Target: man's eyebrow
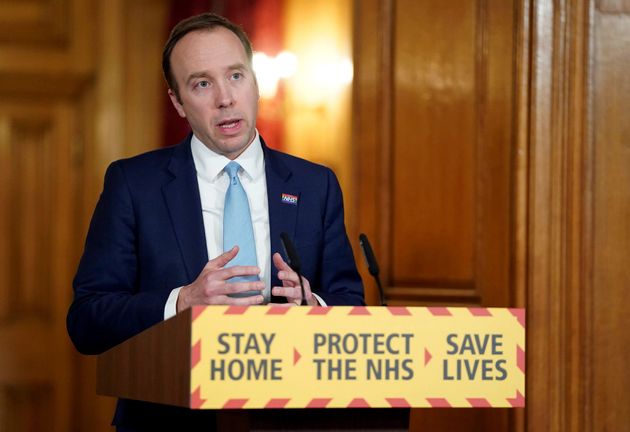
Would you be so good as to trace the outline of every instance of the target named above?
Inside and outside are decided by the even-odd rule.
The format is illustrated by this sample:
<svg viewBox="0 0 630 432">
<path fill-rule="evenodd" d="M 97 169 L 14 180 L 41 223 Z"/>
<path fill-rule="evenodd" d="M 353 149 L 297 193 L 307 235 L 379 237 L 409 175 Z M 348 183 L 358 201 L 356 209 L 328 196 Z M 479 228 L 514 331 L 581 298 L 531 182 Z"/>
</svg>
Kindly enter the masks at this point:
<svg viewBox="0 0 630 432">
<path fill-rule="evenodd" d="M 243 69 L 247 69 L 247 67 L 242 63 L 237 63 L 230 65 L 228 68 L 228 70 Z"/>
<path fill-rule="evenodd" d="M 191 73 L 188 77 L 187 82 L 189 82 L 194 79 L 199 78 L 208 77 L 208 74 L 204 71 L 199 71 L 201 72 L 197 72 Z"/>
<path fill-rule="evenodd" d="M 205 78 L 209 77 L 209 74 L 205 71 L 198 71 L 200 72 L 195 72 L 190 74 L 186 82 L 190 82 L 192 80 L 199 78 Z M 243 63 L 238 62 L 240 63 L 235 63 L 227 67 L 226 69 L 230 71 L 235 70 L 249 70 L 249 68 Z"/>
</svg>

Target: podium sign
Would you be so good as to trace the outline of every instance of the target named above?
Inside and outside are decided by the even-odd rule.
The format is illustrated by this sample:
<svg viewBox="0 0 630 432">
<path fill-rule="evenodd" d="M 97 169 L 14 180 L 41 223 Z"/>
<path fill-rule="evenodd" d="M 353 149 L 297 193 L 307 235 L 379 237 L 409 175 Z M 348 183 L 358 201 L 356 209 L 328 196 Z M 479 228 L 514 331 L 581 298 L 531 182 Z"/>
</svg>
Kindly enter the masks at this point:
<svg viewBox="0 0 630 432">
<path fill-rule="evenodd" d="M 250 307 L 208 306 L 192 308 L 191 340 L 190 407 L 198 409 L 255 408 L 348 408 L 471 407 L 523 407 L 525 403 L 525 309 L 420 307 L 301 307 L 256 306 Z"/>
</svg>

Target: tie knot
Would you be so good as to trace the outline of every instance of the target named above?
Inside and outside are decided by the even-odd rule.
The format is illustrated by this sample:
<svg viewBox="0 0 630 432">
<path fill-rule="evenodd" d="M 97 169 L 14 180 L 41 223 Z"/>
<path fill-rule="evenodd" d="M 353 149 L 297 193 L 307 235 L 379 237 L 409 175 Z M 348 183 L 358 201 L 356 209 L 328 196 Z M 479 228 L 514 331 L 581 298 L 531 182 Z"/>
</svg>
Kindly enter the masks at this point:
<svg viewBox="0 0 630 432">
<path fill-rule="evenodd" d="M 238 171 L 241 167 L 237 162 L 231 161 L 226 165 L 224 169 L 228 174 L 230 178 L 231 179 L 232 179 L 237 176 Z"/>
</svg>

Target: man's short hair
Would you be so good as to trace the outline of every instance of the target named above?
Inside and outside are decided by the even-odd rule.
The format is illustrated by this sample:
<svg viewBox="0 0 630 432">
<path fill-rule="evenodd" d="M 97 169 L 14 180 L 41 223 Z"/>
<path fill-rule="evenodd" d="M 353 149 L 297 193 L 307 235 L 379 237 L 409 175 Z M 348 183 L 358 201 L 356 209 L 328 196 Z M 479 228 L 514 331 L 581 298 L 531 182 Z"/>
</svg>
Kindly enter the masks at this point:
<svg viewBox="0 0 630 432">
<path fill-rule="evenodd" d="M 163 50 L 162 63 L 164 76 L 170 89 L 172 89 L 179 101 L 179 93 L 177 83 L 173 75 L 170 60 L 172 52 L 176 44 L 187 34 L 195 31 L 206 30 L 211 30 L 220 27 L 224 27 L 233 33 L 239 38 L 247 56 L 250 68 L 252 65 L 253 52 L 251 43 L 245 31 L 239 26 L 233 23 L 224 17 L 213 13 L 205 13 L 192 16 L 181 21 L 173 28 Z"/>
</svg>

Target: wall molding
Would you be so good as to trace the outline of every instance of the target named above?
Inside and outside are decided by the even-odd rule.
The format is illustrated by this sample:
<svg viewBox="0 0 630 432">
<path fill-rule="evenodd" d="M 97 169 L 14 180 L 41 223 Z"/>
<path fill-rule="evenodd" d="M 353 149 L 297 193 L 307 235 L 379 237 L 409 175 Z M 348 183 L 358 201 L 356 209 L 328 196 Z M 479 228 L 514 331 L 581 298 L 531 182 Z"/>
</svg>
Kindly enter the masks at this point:
<svg viewBox="0 0 630 432">
<path fill-rule="evenodd" d="M 590 423 L 589 368 L 589 342 L 592 338 L 590 302 L 592 249 L 591 242 L 592 141 L 590 137 L 589 110 L 591 99 L 589 88 L 589 71 L 591 19 L 592 3 L 587 0 L 577 0 L 533 2 L 526 0 L 521 3 L 522 11 L 531 11 L 530 18 L 523 14 L 524 21 L 531 19 L 531 37 L 529 48 L 521 50 L 521 55 L 529 58 L 531 68 L 520 68 L 521 83 L 528 80 L 529 87 L 519 86 L 520 111 L 528 110 L 519 120 L 520 133 L 527 129 L 529 159 L 528 170 L 527 190 L 526 293 L 528 312 L 528 337 L 527 430 L 581 430 Z"/>
</svg>

